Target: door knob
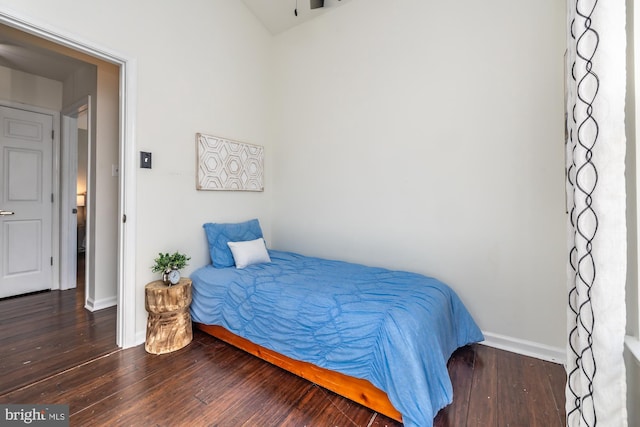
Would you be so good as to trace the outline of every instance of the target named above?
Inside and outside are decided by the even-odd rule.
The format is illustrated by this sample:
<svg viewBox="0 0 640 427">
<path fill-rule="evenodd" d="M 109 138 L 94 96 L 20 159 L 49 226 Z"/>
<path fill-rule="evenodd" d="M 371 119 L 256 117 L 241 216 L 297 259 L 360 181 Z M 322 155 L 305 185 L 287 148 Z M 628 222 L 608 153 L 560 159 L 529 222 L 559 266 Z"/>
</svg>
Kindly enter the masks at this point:
<svg viewBox="0 0 640 427">
<path fill-rule="evenodd" d="M 0 216 L 3 216 L 14 215 L 15 213 L 11 211 L 7 211 L 3 210 L 0 209 Z"/>
</svg>

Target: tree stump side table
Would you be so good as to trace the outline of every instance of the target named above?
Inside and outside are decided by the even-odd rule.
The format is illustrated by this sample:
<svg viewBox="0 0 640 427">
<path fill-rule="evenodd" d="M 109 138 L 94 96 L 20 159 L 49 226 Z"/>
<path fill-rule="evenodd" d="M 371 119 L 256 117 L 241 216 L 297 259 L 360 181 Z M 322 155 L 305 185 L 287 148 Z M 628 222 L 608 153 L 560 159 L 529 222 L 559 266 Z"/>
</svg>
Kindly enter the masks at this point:
<svg viewBox="0 0 640 427">
<path fill-rule="evenodd" d="M 145 307 L 148 313 L 146 333 L 145 349 L 148 353 L 157 354 L 168 353 L 182 348 L 191 342 L 193 334 L 189 308 L 192 298 L 191 286 L 193 282 L 187 278 L 181 278 L 177 285 L 168 286 L 161 280 L 148 283 L 145 287 Z"/>
</svg>

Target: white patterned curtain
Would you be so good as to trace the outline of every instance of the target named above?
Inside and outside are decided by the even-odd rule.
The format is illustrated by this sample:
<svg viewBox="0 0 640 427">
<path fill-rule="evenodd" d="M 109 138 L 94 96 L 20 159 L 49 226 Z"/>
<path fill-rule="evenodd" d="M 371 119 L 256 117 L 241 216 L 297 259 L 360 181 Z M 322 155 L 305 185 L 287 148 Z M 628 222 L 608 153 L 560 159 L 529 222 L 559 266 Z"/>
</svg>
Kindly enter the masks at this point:
<svg viewBox="0 0 640 427">
<path fill-rule="evenodd" d="M 624 161 L 626 144 L 624 118 L 626 62 L 625 0 L 568 0 L 567 71 L 566 91 L 567 99 L 567 143 L 566 147 L 567 187 L 567 202 L 569 213 L 568 335 L 566 404 L 567 426 L 607 426 L 627 427 L 625 370 L 623 356 L 625 325 L 626 238 Z"/>
</svg>

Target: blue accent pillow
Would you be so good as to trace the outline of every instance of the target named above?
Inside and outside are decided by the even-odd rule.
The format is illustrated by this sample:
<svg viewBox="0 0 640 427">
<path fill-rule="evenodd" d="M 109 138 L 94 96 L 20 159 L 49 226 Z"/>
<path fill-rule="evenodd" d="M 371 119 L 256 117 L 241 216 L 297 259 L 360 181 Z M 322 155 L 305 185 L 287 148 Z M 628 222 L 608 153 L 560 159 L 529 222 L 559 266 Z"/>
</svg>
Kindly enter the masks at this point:
<svg viewBox="0 0 640 427">
<path fill-rule="evenodd" d="M 214 268 L 221 268 L 230 267 L 235 265 L 234 259 L 231 251 L 227 243 L 229 242 L 248 241 L 258 239 L 263 237 L 262 231 L 258 219 L 253 219 L 248 221 L 240 223 L 207 223 L 203 224 L 208 242 L 210 255 Z"/>
</svg>

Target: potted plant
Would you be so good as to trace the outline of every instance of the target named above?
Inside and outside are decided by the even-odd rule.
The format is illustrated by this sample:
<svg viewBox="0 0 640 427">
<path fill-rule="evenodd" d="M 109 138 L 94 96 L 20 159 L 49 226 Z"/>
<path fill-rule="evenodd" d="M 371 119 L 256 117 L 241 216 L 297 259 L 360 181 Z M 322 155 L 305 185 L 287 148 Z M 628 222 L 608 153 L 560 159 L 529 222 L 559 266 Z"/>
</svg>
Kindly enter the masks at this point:
<svg viewBox="0 0 640 427">
<path fill-rule="evenodd" d="M 162 272 L 163 276 L 163 281 L 170 286 L 179 282 L 180 278 L 180 274 L 179 270 L 187 266 L 190 258 L 183 254 L 176 251 L 174 254 L 164 253 L 159 253 L 157 258 L 154 259 L 155 263 L 152 267 L 152 272 Z"/>
</svg>

